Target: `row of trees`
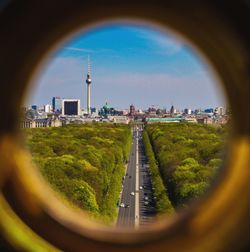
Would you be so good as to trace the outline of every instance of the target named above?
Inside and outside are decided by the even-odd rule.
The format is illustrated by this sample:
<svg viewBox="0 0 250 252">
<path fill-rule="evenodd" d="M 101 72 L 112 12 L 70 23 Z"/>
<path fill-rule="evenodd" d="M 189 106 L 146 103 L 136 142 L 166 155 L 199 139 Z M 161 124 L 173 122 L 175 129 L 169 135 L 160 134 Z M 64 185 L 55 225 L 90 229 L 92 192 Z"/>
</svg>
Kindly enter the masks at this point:
<svg viewBox="0 0 250 252">
<path fill-rule="evenodd" d="M 147 131 L 144 131 L 143 136 L 143 138 L 145 150 L 146 155 L 148 159 L 150 172 L 151 174 L 152 187 L 154 188 L 154 194 L 156 197 L 156 209 L 158 214 L 166 213 L 170 214 L 174 212 L 174 209 L 168 196 L 167 191 L 163 183 L 155 157 L 148 135 Z"/>
<path fill-rule="evenodd" d="M 227 131 L 225 127 L 220 127 L 208 126 L 210 125 L 175 123 L 177 124 L 156 124 L 148 125 L 146 129 L 152 145 L 156 159 L 159 165 L 160 172 L 165 185 L 168 189 L 170 199 L 174 207 L 185 207 L 190 200 L 197 198 L 207 189 L 218 170 L 221 164 Z"/>
<path fill-rule="evenodd" d="M 64 127 L 52 128 L 25 129 L 26 139 L 27 146 L 31 152 L 34 161 L 38 166 L 44 176 L 55 190 L 63 195 L 63 197 L 80 208 L 85 210 L 92 216 L 106 223 L 110 223 L 115 220 L 117 213 L 116 207 L 122 184 L 122 178 L 124 174 L 124 163 L 128 158 L 132 139 L 130 126 L 124 125 L 100 124 L 92 124 L 90 125 L 69 125 Z"/>
</svg>

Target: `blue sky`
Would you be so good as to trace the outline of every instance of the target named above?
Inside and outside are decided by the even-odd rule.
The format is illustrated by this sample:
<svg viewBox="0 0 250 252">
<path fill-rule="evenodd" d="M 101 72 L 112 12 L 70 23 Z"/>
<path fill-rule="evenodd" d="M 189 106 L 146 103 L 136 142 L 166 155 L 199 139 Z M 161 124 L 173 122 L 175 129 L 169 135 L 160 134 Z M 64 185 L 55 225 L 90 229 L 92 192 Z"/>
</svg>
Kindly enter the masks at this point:
<svg viewBox="0 0 250 252">
<path fill-rule="evenodd" d="M 173 104 L 176 108 L 202 108 L 213 107 L 225 104 L 215 81 L 201 62 L 188 45 L 182 41 L 178 41 L 170 35 L 151 28 L 125 25 L 108 25 L 73 38 L 66 44 L 60 46 L 57 51 L 50 55 L 50 60 L 37 80 L 27 103 L 40 105 L 51 103 L 52 96 L 59 96 L 63 98 L 81 98 L 81 107 L 86 107 L 86 89 L 87 59 L 89 54 L 91 63 L 91 102 L 92 107 L 101 107 L 106 101 L 113 106 L 121 109 L 128 108 L 131 103 L 140 108 L 146 108 L 152 105 L 157 107 L 168 108 Z"/>
</svg>

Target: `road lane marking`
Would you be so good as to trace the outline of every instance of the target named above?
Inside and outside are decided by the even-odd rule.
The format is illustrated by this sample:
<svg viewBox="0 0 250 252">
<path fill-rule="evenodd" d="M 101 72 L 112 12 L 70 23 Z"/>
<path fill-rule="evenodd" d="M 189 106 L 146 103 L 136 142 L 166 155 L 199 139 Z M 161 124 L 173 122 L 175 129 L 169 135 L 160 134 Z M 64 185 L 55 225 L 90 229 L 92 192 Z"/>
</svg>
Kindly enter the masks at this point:
<svg viewBox="0 0 250 252">
<path fill-rule="evenodd" d="M 134 137 L 133 136 L 133 141 L 131 146 L 131 150 L 128 164 L 126 165 L 125 166 L 125 175 L 124 173 L 125 178 L 123 181 L 123 186 L 120 197 L 119 202 L 119 206 L 117 224 L 119 226 L 133 226 L 134 224 L 133 217 L 134 219 L 134 213 L 130 212 L 132 211 L 131 206 L 132 208 L 130 194 L 131 190 L 130 189 L 131 181 L 129 178 L 130 174 L 134 169 L 135 161 L 133 155 L 132 157 L 132 152 L 134 152 L 136 146 L 134 141 Z M 126 209 L 120 207 L 120 203 L 122 203 L 130 205 L 130 207 Z M 128 176 L 126 176 L 126 173 L 128 173 Z"/>
<path fill-rule="evenodd" d="M 139 227 L 139 220 L 140 216 L 139 211 L 139 159 L 138 154 L 139 156 L 138 149 L 138 130 L 136 130 L 136 176 L 135 183 L 136 181 L 135 190 L 135 222 L 135 229 L 138 229 Z"/>
</svg>

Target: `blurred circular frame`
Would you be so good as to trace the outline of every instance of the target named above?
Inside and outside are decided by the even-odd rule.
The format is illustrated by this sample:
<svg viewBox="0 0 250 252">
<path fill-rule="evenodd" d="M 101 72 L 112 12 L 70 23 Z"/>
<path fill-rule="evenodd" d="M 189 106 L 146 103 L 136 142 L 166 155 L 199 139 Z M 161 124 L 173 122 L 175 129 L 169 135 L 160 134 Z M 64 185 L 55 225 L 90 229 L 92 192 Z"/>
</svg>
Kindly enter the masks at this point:
<svg viewBox="0 0 250 252">
<path fill-rule="evenodd" d="M 1 75 L 0 105 L 3 110 L 1 114 L 0 135 L 0 171 L 1 207 L 6 204 L 26 225 L 38 235 L 59 249 L 66 251 L 100 251 L 159 251 L 167 249 L 171 251 L 238 251 L 249 244 L 249 233 L 250 192 L 249 188 L 250 168 L 250 125 L 249 114 L 250 100 L 248 42 L 243 27 L 247 31 L 247 24 L 240 19 L 231 19 L 236 12 L 244 18 L 244 8 L 238 3 L 233 12 L 219 4 L 209 1 L 184 3 L 180 0 L 160 3 L 133 1 L 86 1 L 71 2 L 64 0 L 53 2 L 45 0 L 41 3 L 12 1 L 0 10 L 0 33 L 1 39 L 0 56 L 0 64 L 4 70 Z M 118 19 L 146 21 L 173 30 L 189 40 L 199 49 L 214 68 L 224 87 L 232 113 L 233 130 L 222 174 L 204 198 L 184 212 L 172 218 L 164 218 L 159 222 L 153 223 L 149 230 L 133 231 L 129 230 L 106 228 L 88 220 L 84 214 L 71 211 L 55 198 L 39 177 L 39 173 L 32 167 L 29 155 L 24 151 L 19 136 L 19 110 L 35 72 L 39 67 L 41 62 L 54 47 L 67 36 L 83 28 L 88 29 L 94 25 Z M 5 230 L 0 223 L 1 240 L 11 243 Z"/>
</svg>

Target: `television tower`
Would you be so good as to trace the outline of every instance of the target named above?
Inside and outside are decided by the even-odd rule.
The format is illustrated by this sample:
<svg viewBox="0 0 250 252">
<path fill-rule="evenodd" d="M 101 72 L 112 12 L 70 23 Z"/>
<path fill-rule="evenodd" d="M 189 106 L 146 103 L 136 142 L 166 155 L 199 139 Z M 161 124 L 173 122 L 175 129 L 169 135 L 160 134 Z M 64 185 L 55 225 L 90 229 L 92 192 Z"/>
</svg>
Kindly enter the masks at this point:
<svg viewBox="0 0 250 252">
<path fill-rule="evenodd" d="M 89 116 L 91 114 L 90 99 L 90 86 L 91 82 L 90 71 L 90 61 L 88 56 L 88 70 L 86 82 L 87 84 L 87 112 Z"/>
</svg>

